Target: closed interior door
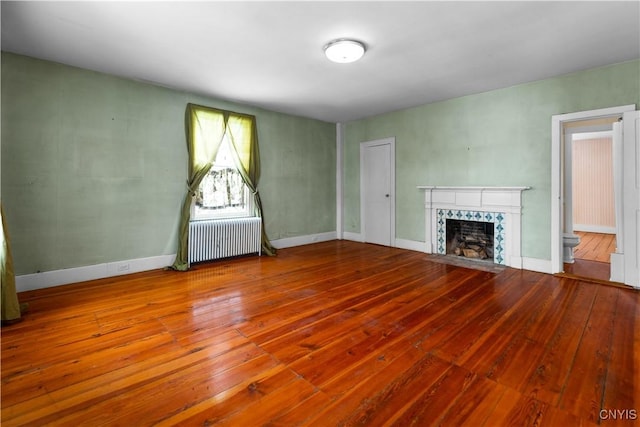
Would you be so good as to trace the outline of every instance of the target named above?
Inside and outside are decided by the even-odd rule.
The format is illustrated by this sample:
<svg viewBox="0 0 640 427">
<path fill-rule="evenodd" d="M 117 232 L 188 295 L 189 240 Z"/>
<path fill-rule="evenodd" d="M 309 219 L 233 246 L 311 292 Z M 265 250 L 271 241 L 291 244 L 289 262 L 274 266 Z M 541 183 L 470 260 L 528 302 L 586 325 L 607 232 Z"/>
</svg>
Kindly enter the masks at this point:
<svg viewBox="0 0 640 427">
<path fill-rule="evenodd" d="M 364 143 L 362 151 L 362 179 L 363 208 L 362 215 L 364 241 L 380 245 L 391 246 L 392 238 L 392 201 L 393 197 L 392 174 L 392 143 Z"/>
</svg>

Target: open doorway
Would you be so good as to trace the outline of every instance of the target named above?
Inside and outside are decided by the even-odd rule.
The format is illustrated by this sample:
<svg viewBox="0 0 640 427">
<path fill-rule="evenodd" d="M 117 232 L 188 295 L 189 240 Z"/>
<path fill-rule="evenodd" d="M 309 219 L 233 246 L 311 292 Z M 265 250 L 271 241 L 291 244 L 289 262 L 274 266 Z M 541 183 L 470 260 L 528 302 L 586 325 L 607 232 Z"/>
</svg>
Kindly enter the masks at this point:
<svg viewBox="0 0 640 427">
<path fill-rule="evenodd" d="M 613 116 L 599 119 L 573 121 L 563 125 L 564 139 L 564 213 L 563 254 L 564 271 L 575 276 L 604 281 L 611 281 L 611 255 L 617 251 L 613 151 L 613 127 L 618 119 Z"/>
<path fill-rule="evenodd" d="M 576 246 L 573 234 L 572 214 L 566 214 L 567 208 L 572 209 L 572 200 L 567 194 L 567 190 L 571 188 L 566 181 L 567 176 L 571 176 L 566 172 L 568 155 L 568 150 L 571 145 L 566 143 L 566 132 L 575 133 L 590 131 L 598 131 L 604 129 L 584 129 L 590 126 L 610 126 L 606 123 L 616 123 L 627 113 L 635 111 L 635 104 L 617 107 L 563 114 L 552 117 L 552 178 L 551 244 L 551 273 L 563 273 L 569 264 L 564 262 L 567 246 Z M 616 208 L 616 244 L 622 247 L 621 240 L 624 235 L 623 228 L 627 226 L 626 219 L 624 223 L 619 219 L 620 207 L 626 206 L 622 197 L 622 144 L 620 126 L 612 124 L 610 128 L 614 128 L 614 146 L 613 150 L 614 166 L 614 193 Z M 620 277 L 623 266 L 620 261 L 631 254 L 624 254 L 616 249 L 616 253 L 611 255 L 611 260 L 616 262 L 612 263 L 609 274 L 604 273 L 605 280 L 617 281 L 613 277 Z M 583 277 L 593 277 L 593 272 L 588 275 Z"/>
</svg>

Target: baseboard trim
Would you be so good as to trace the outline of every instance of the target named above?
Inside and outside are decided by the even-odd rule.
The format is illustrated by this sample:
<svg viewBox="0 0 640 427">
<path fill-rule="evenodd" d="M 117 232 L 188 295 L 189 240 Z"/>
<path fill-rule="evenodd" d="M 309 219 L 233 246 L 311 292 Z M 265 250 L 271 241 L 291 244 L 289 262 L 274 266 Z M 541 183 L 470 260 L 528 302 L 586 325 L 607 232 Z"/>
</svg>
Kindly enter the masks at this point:
<svg viewBox="0 0 640 427">
<path fill-rule="evenodd" d="M 540 259 L 534 258 L 522 257 L 522 269 L 527 270 L 548 274 L 552 274 L 552 265 L 551 260 Z"/>
<path fill-rule="evenodd" d="M 406 239 L 402 239 L 396 238 L 394 241 L 394 247 L 421 252 L 426 252 L 426 246 L 425 242 L 415 241 Z M 364 238 L 360 233 L 348 232 L 343 232 L 343 239 L 358 242 L 364 242 Z"/>
<path fill-rule="evenodd" d="M 605 234 L 616 234 L 616 228 L 614 227 L 601 226 L 597 225 L 573 224 L 573 230 L 576 231 L 596 233 Z"/>
<path fill-rule="evenodd" d="M 124 275 L 167 267 L 173 263 L 176 255 L 173 254 L 119 261 L 79 267 L 16 276 L 16 291 L 21 292 L 47 288 L 57 286 Z M 336 231 L 275 240 L 271 243 L 277 248 L 284 248 L 325 241 L 336 240 Z"/>
<path fill-rule="evenodd" d="M 41 289 L 68 284 L 111 277 L 163 268 L 172 264 L 175 259 L 175 254 L 127 260 L 99 264 L 31 274 L 16 276 L 16 291 L 20 292 Z"/>
<path fill-rule="evenodd" d="M 127 260 L 73 268 L 16 276 L 16 292 L 21 292 L 47 288 L 56 286 L 129 274 L 163 268 L 172 264 L 175 259 L 175 254 Z M 274 240 L 271 243 L 277 248 L 285 248 L 338 239 L 336 231 Z M 551 274 L 552 269 L 550 260 L 522 257 L 522 269 Z M 424 242 L 401 239 L 396 239 L 395 243 L 398 248 L 423 252 L 427 250 Z M 358 242 L 362 242 L 362 236 L 358 233 L 344 232 L 344 239 Z"/>
<path fill-rule="evenodd" d="M 299 246 L 326 241 L 335 240 L 337 239 L 337 233 L 334 231 L 328 232 L 308 235 L 298 236 L 280 239 L 272 240 L 271 243 L 276 249 L 281 249 L 291 247 Z"/>
<path fill-rule="evenodd" d="M 615 282 L 624 283 L 624 254 L 618 253 L 612 253 L 610 257 L 610 270 L 611 274 L 610 281 Z"/>
<path fill-rule="evenodd" d="M 354 241 L 359 242 L 364 242 L 363 236 L 359 233 L 351 232 L 346 232 L 346 230 L 343 234 L 343 239 L 346 240 Z"/>
<path fill-rule="evenodd" d="M 396 238 L 395 241 L 395 247 L 403 249 L 411 250 L 426 253 L 426 246 L 425 242 L 416 241 Z"/>
</svg>

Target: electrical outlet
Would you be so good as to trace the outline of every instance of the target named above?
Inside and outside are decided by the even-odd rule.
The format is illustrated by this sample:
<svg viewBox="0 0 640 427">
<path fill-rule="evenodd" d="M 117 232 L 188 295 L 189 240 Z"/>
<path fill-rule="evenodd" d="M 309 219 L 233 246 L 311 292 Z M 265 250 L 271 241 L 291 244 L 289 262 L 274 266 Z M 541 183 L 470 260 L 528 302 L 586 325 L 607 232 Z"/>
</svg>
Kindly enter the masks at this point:
<svg viewBox="0 0 640 427">
<path fill-rule="evenodd" d="M 117 270 L 119 272 L 125 272 L 130 270 L 130 264 L 128 263 L 125 263 L 118 265 Z"/>
</svg>

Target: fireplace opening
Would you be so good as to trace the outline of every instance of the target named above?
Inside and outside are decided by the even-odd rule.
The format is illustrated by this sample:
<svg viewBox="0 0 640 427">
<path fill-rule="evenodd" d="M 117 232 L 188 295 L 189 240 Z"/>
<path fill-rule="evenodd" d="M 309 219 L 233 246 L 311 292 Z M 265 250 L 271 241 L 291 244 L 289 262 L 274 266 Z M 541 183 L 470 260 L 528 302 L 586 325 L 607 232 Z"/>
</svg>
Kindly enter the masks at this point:
<svg viewBox="0 0 640 427">
<path fill-rule="evenodd" d="M 477 260 L 485 260 L 493 262 L 494 258 L 494 223 L 462 220 L 450 219 L 446 219 L 446 254 L 454 255 Z"/>
</svg>

